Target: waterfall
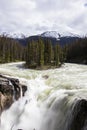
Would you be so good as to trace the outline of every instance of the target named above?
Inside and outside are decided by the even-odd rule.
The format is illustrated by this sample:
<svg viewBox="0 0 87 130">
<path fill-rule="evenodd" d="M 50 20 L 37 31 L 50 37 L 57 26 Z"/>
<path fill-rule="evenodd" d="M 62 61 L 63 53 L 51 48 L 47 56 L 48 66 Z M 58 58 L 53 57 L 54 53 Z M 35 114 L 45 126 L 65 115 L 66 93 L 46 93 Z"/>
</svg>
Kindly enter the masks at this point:
<svg viewBox="0 0 87 130">
<path fill-rule="evenodd" d="M 22 87 L 20 85 L 20 96 L 22 99 L 23 94 Z"/>
<path fill-rule="evenodd" d="M 11 107 L 8 109 L 2 112 L 1 117 L 1 119 L 0 130 L 86 130 L 87 128 L 87 74 L 86 69 L 87 71 L 87 66 L 76 65 L 72 64 L 65 64 L 62 68 L 51 70 L 40 71 L 30 70 L 19 69 L 15 64 L 12 64 L 12 66 L 8 66 L 8 65 L 2 67 L 1 71 L 4 73 L 4 69 L 6 69 L 10 71 L 8 72 L 7 70 L 7 74 L 11 74 L 17 76 L 15 77 L 19 78 L 20 82 L 24 83 L 28 88 L 23 98 L 22 94 L 22 90 L 21 93 L 21 98 L 13 103 Z M 44 75 L 48 75 L 46 80 L 44 76 Z M 16 70 L 16 73 L 13 73 L 13 70 Z M 21 75 L 18 74 L 22 73 L 21 74 Z M 22 63 L 17 63 L 20 64 Z"/>
<path fill-rule="evenodd" d="M 84 96 L 86 96 L 86 100 L 82 97 L 78 97 L 77 94 L 77 93 L 79 94 L 80 93 L 81 95 L 82 89 L 81 92 L 75 91 L 73 93 L 70 91 L 67 92 L 61 91 L 60 94 L 56 95 L 59 97 L 55 98 L 54 102 L 52 102 L 50 106 L 44 116 L 44 121 L 42 122 L 41 129 L 44 130 L 44 129 L 47 130 L 84 130 L 84 126 L 86 121 L 87 121 L 87 97 L 86 95 L 87 91 L 86 92 Z M 50 99 L 51 101 L 51 98 Z"/>
<path fill-rule="evenodd" d="M 11 82 L 12 81 L 9 81 L 9 85 L 11 85 L 13 90 L 13 101 L 15 101 L 16 94 L 14 86 Z"/>
</svg>

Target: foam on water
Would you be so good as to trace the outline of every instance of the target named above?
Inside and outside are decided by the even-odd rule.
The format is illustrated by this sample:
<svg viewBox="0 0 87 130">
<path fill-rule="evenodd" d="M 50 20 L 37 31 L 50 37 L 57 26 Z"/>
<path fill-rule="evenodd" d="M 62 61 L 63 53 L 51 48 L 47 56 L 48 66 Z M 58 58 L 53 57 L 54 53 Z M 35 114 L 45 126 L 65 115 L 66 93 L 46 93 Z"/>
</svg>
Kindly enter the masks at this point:
<svg viewBox="0 0 87 130">
<path fill-rule="evenodd" d="M 67 125 L 68 127 L 67 121 L 70 117 L 70 113 L 72 104 L 78 100 L 83 99 L 87 100 L 87 66 L 82 65 L 70 64 L 66 64 L 64 65 L 60 68 L 41 71 L 28 69 L 24 69 L 23 66 L 24 62 L 20 62 L 18 63 L 12 63 L 8 64 L 0 65 L 0 73 L 14 77 L 19 78 L 20 82 L 28 86 L 28 89 L 24 97 L 22 97 L 11 106 L 8 110 L 4 111 L 1 115 L 1 119 L 0 130 L 15 130 L 19 129 L 28 130 L 57 130 L 67 130 Z M 46 79 L 42 78 L 47 75 L 49 77 Z M 86 126 L 84 126 L 85 130 Z"/>
</svg>

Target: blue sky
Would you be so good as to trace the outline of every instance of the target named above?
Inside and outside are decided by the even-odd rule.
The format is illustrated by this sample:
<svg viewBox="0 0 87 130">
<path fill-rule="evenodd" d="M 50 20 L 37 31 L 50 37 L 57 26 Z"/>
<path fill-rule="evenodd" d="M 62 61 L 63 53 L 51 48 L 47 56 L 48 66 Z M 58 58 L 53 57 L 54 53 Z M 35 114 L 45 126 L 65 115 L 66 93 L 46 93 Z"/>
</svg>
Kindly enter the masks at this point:
<svg viewBox="0 0 87 130">
<path fill-rule="evenodd" d="M 5 33 L 14 34 L 23 34 L 28 35 L 37 34 L 41 33 L 45 31 L 57 31 L 60 33 L 67 32 L 71 32 L 76 34 L 83 35 L 87 34 L 87 0 L 0 0 L 0 33 L 7 32 Z"/>
</svg>

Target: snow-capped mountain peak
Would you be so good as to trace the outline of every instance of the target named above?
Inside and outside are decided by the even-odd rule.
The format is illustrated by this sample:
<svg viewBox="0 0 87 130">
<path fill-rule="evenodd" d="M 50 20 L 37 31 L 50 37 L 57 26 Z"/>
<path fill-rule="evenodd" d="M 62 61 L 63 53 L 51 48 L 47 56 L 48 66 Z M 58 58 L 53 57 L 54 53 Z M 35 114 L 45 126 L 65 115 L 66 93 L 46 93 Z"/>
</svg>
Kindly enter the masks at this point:
<svg viewBox="0 0 87 130">
<path fill-rule="evenodd" d="M 44 37 L 50 37 L 58 39 L 60 36 L 60 34 L 58 32 L 54 31 L 48 31 L 43 33 L 39 36 Z"/>
<path fill-rule="evenodd" d="M 75 33 L 69 32 L 65 31 L 67 32 L 64 32 L 60 34 L 62 38 L 63 37 L 81 37 L 79 35 Z"/>
<path fill-rule="evenodd" d="M 68 32 L 66 32 L 60 33 L 56 31 L 47 31 L 39 35 L 42 37 L 47 37 L 56 38 L 58 41 L 60 38 L 61 37 L 75 37 L 75 36 L 79 37 L 80 36 L 74 33 Z"/>
</svg>

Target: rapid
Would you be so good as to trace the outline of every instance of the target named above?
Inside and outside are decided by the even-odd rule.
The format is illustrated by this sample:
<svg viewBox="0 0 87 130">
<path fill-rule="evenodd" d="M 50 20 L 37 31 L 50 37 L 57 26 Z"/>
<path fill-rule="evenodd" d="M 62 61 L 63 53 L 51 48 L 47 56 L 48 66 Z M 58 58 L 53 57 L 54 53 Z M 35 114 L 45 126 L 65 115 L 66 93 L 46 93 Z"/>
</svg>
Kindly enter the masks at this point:
<svg viewBox="0 0 87 130">
<path fill-rule="evenodd" d="M 26 69 L 22 66 L 24 66 L 24 62 L 20 62 L 16 63 L 0 64 L 0 74 L 7 75 L 9 76 L 18 78 L 22 84 L 27 85 L 27 92 L 26 92 L 24 97 L 22 97 L 17 101 L 14 102 L 10 108 L 2 112 L 1 116 L 0 117 L 1 122 L 0 123 L 0 130 L 87 130 L 87 66 L 85 65 L 81 65 L 66 63 L 59 68 L 46 70 L 36 70 Z"/>
</svg>

